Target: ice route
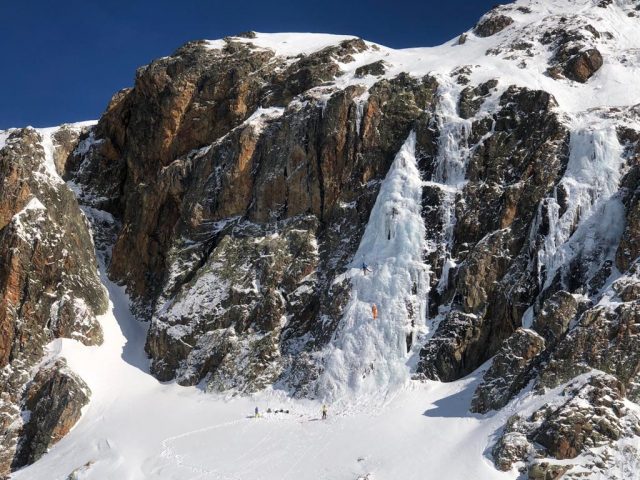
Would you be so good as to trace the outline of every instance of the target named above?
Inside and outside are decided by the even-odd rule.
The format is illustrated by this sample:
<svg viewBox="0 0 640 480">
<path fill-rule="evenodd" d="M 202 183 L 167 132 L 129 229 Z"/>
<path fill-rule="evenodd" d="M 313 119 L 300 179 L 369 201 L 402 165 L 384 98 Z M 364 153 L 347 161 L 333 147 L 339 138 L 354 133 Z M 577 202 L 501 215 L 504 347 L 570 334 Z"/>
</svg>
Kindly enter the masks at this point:
<svg viewBox="0 0 640 480">
<path fill-rule="evenodd" d="M 422 260 L 425 249 L 425 228 L 421 213 L 422 188 L 423 184 L 415 156 L 416 136 L 412 131 L 396 156 L 382 185 L 359 247 L 347 272 L 335 280 L 342 281 L 346 275 L 352 284 L 351 297 L 339 326 L 326 353 L 323 373 L 319 379 L 318 390 L 320 397 L 331 401 L 350 398 L 366 403 L 368 399 L 381 400 L 381 392 L 393 393 L 409 381 L 408 352 L 415 333 L 424 327 L 426 316 L 426 301 L 428 289 L 428 269 Z M 372 310 L 374 304 L 379 314 L 374 321 Z M 363 271 L 363 262 L 369 266 L 370 271 Z"/>
</svg>

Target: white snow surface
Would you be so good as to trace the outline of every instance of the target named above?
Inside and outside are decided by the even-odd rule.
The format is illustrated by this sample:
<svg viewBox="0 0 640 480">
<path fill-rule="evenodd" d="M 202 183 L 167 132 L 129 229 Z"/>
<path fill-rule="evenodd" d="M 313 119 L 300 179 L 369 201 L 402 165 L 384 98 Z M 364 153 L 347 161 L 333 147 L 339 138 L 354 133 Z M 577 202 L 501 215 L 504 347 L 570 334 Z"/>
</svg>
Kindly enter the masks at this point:
<svg viewBox="0 0 640 480">
<path fill-rule="evenodd" d="M 148 362 L 144 354 L 145 327 L 129 314 L 129 302 L 122 288 L 103 278 L 112 301 L 108 313 L 100 317 L 105 343 L 98 347 L 87 347 L 74 340 L 58 339 L 50 345 L 50 356 L 63 355 L 72 370 L 81 375 L 92 391 L 92 399 L 76 427 L 36 463 L 13 474 L 12 480 L 63 480 L 74 470 L 77 479 L 195 479 L 298 480 L 311 479 L 352 480 L 370 473 L 372 479 L 481 478 L 488 480 L 514 478 L 515 474 L 498 472 L 484 454 L 491 436 L 505 419 L 498 416 L 484 418 L 467 413 L 470 399 L 480 374 L 449 384 L 433 382 L 411 385 L 377 414 L 329 407 L 329 420 L 319 420 L 320 403 L 292 399 L 271 391 L 251 397 L 224 398 L 204 392 L 196 387 L 181 387 L 173 383 L 161 383 L 148 374 Z M 255 405 L 263 412 L 262 418 L 251 418 Z M 288 409 L 290 413 L 266 413 L 267 409 Z"/>
<path fill-rule="evenodd" d="M 51 179 L 53 179 L 58 183 L 62 183 L 62 180 L 58 174 L 55 166 L 54 157 L 54 151 L 53 136 L 59 127 L 36 129 L 42 138 L 41 144 L 44 150 L 45 155 L 44 162 L 45 171 Z"/>
<path fill-rule="evenodd" d="M 234 37 L 234 41 L 239 41 L 252 44 L 257 47 L 273 50 L 277 55 L 287 57 L 301 55 L 307 55 L 327 47 L 335 45 L 345 40 L 351 39 L 357 37 L 351 36 L 328 34 L 302 33 L 256 33 L 256 38 L 252 39 L 241 37 Z M 225 42 L 221 40 L 208 41 L 209 48 L 224 48 Z"/>
<path fill-rule="evenodd" d="M 11 133 L 11 131 L 9 128 L 8 130 L 4 130 L 0 131 L 0 149 L 4 148 L 6 141 L 8 137 Z"/>
<path fill-rule="evenodd" d="M 355 70 L 359 67 L 382 59 L 388 67 L 384 77 L 392 78 L 405 71 L 418 78 L 428 74 L 449 74 L 459 66 L 471 66 L 470 80 L 475 85 L 491 79 L 499 79 L 501 89 L 514 85 L 547 91 L 554 95 L 562 111 L 573 113 L 604 106 L 626 106 L 640 103 L 640 32 L 638 18 L 628 16 L 636 4 L 630 0 L 617 0 L 608 8 L 595 8 L 596 0 L 520 0 L 509 5 L 504 13 L 514 19 L 513 24 L 493 36 L 482 38 L 475 35 L 472 30 L 467 31 L 466 43 L 459 45 L 457 38 L 436 47 L 394 49 L 366 41 L 370 48 L 363 52 L 352 55 L 355 61 L 339 65 L 344 73 L 333 82 L 339 89 L 354 84 L 370 86 L 379 80 L 377 76 L 356 77 Z M 546 74 L 552 52 L 538 41 L 541 33 L 552 27 L 563 26 L 559 23 L 560 17 L 579 18 L 578 23 L 583 24 L 588 21 L 594 24 L 599 31 L 608 33 L 592 41 L 605 58 L 603 67 L 585 84 L 564 80 L 555 80 Z M 272 50 L 279 56 L 287 58 L 312 53 L 355 37 L 312 33 L 256 33 L 255 39 L 234 36 L 233 40 Z M 528 40 L 533 43 L 533 57 L 517 53 L 487 54 L 487 51 Z M 210 48 L 221 48 L 226 44 L 224 40 L 209 41 Z M 518 7 L 530 8 L 530 13 L 522 12 Z"/>
<path fill-rule="evenodd" d="M 41 232 L 37 224 L 45 221 L 46 208 L 37 197 L 32 197 L 26 205 L 22 209 L 12 217 L 12 222 L 16 229 L 18 236 L 28 244 L 32 244 L 34 239 L 41 239 Z M 23 217 L 30 212 L 35 213 L 31 219 L 29 219 L 25 222 Z"/>
</svg>

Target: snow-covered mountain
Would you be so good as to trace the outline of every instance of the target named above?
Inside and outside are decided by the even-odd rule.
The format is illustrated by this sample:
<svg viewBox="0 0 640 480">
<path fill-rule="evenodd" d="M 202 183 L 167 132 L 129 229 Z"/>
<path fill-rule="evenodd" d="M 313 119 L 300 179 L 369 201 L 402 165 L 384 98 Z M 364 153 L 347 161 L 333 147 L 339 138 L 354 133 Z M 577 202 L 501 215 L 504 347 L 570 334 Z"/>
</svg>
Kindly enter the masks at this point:
<svg viewBox="0 0 640 480">
<path fill-rule="evenodd" d="M 563 478 L 640 479 L 640 3 L 629 0 L 522 0 L 492 9 L 472 29 L 440 47 L 396 50 L 349 36 L 250 32 L 221 40 L 193 42 L 137 71 L 134 87 L 115 94 L 100 121 L 48 129 L 14 129 L 0 133 L 0 291 L 0 446 L 0 473 L 15 479 L 194 478 L 247 479 Z M 329 405 L 329 419 L 317 422 L 322 404 Z"/>
</svg>

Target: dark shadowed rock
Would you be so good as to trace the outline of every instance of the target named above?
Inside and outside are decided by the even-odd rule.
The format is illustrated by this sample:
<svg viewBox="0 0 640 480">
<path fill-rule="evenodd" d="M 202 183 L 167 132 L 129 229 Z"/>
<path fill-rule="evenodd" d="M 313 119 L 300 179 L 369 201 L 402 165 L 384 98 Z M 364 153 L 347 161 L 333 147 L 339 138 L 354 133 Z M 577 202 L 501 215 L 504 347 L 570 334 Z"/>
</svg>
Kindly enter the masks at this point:
<svg viewBox="0 0 640 480">
<path fill-rule="evenodd" d="M 481 320 L 475 315 L 454 311 L 446 316 L 431 339 L 425 346 L 421 352 L 421 358 L 417 370 L 420 376 L 431 379 L 447 382 L 460 378 L 472 371 L 477 360 L 469 347 L 478 343 L 478 339 L 481 333 Z"/>
<path fill-rule="evenodd" d="M 12 464 L 13 469 L 32 463 L 37 460 L 53 445 L 63 438 L 81 417 L 81 409 L 89 402 L 90 391 L 86 384 L 76 375 L 67 368 L 63 359 L 41 369 L 30 384 L 24 398 L 25 412 L 28 419 L 25 424 L 17 452 Z"/>
<path fill-rule="evenodd" d="M 355 76 L 361 78 L 367 75 L 380 76 L 384 74 L 386 70 L 385 62 L 381 60 L 359 67 L 355 71 Z"/>
<path fill-rule="evenodd" d="M 628 156 L 631 163 L 635 165 L 623 179 L 622 184 L 625 195 L 623 196 L 626 213 L 626 217 L 625 228 L 619 245 L 616 252 L 615 261 L 616 266 L 621 272 L 625 272 L 631 268 L 633 264 L 640 255 L 640 165 L 637 163 L 640 158 L 640 136 L 636 131 L 626 132 L 631 138 L 627 137 L 627 145 L 630 145 Z"/>
<path fill-rule="evenodd" d="M 471 408 L 473 412 L 485 413 L 490 410 L 496 410 L 506 405 L 533 377 L 531 370 L 532 364 L 545 347 L 545 340 L 539 335 L 531 330 L 519 329 L 506 340 L 494 358 L 490 368 L 485 374 L 481 383 L 477 388 L 472 399 Z"/>
<path fill-rule="evenodd" d="M 578 54 L 571 58 L 566 64 L 564 68 L 564 73 L 566 77 L 577 82 L 584 83 L 592 77 L 603 65 L 603 57 L 597 49 L 592 48 Z"/>
<path fill-rule="evenodd" d="M 473 88 L 471 87 L 467 87 L 462 90 L 458 104 L 458 110 L 461 117 L 465 119 L 471 118 L 478 112 L 484 101 L 492 92 L 498 84 L 498 81 L 494 79 L 486 82 Z"/>
<path fill-rule="evenodd" d="M 422 351 L 418 371 L 430 378 L 455 380 L 447 375 L 454 371 L 461 376 L 468 374 L 491 357 L 521 324 L 522 316 L 530 305 L 530 298 L 537 293 L 538 283 L 529 266 L 531 251 L 527 241 L 540 201 L 548 194 L 562 174 L 568 159 L 568 131 L 560 122 L 555 111 L 558 102 L 546 92 L 509 87 L 500 98 L 501 107 L 488 122 L 474 121 L 470 143 L 478 141 L 467 167 L 467 181 L 460 199 L 456 199 L 456 216 L 452 253 L 458 264 L 456 271 L 450 274 L 447 289 L 441 293 L 435 288 L 430 294 L 432 302 L 452 301 L 455 308 L 473 316 L 448 316 L 442 320 L 435 335 Z M 463 335 L 459 335 L 460 322 L 468 321 Z M 442 348 L 436 345 L 454 344 L 455 348 Z M 440 201 L 438 196 L 432 195 L 433 202 Z M 429 212 L 439 205 L 429 205 Z M 445 340 L 446 335 L 452 335 L 450 342 Z"/>
<path fill-rule="evenodd" d="M 481 37 L 489 37 L 503 30 L 514 22 L 513 18 L 500 14 L 493 14 L 483 19 L 475 26 L 474 31 L 475 34 Z"/>
<path fill-rule="evenodd" d="M 554 344 L 561 339 L 568 330 L 570 322 L 574 319 L 578 312 L 578 303 L 574 296 L 564 291 L 559 291 L 545 301 L 540 312 L 536 317 L 533 324 L 533 329 L 545 338 L 546 342 L 550 345 Z"/>
</svg>

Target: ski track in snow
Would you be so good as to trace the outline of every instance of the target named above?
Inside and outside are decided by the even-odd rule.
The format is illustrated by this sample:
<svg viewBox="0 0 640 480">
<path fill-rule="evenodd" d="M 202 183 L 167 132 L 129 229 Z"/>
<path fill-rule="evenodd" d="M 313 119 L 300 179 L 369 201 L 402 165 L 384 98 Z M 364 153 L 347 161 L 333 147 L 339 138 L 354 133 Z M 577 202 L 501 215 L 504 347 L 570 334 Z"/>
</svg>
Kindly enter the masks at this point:
<svg viewBox="0 0 640 480">
<path fill-rule="evenodd" d="M 434 472 L 434 478 L 460 478 L 507 479 L 515 476 L 497 471 L 483 455 L 491 436 L 502 422 L 499 415 L 484 420 L 467 412 L 470 398 L 479 377 L 475 376 L 449 384 L 432 383 L 410 384 L 381 410 L 373 412 L 330 406 L 328 421 L 320 420 L 320 402 L 290 399 L 279 392 L 269 391 L 251 397 L 227 398 L 203 392 L 196 387 L 182 387 L 172 383 L 161 383 L 148 374 L 148 363 L 143 350 L 146 326 L 136 321 L 129 312 L 129 302 L 122 288 L 110 282 L 102 272 L 102 279 L 108 290 L 111 304 L 108 313 L 99 318 L 105 333 L 101 347 L 88 347 L 70 339 L 58 339 L 50 345 L 49 354 L 66 357 L 70 367 L 84 378 L 92 391 L 92 399 L 79 423 L 38 462 L 15 473 L 13 480 L 64 480 L 75 469 L 77 479 L 194 479 L 209 478 L 223 480 L 351 480 L 371 472 L 376 479 L 422 479 L 426 471 Z M 290 409 L 290 414 L 267 414 L 257 419 L 249 418 L 256 404 L 264 413 L 268 407 Z M 464 445 L 465 457 L 461 462 L 454 453 Z"/>
<path fill-rule="evenodd" d="M 413 153 L 415 138 L 410 136 L 395 160 L 381 189 L 358 251 L 346 275 L 353 283 L 353 296 L 327 358 L 329 367 L 321 388 L 326 397 L 349 400 L 330 404 L 329 421 L 319 421 L 320 402 L 287 398 L 282 392 L 268 391 L 249 397 L 227 398 L 171 383 L 160 383 L 148 373 L 148 361 L 144 353 L 146 326 L 134 320 L 124 291 L 101 274 L 111 300 L 109 312 L 99 318 L 104 331 L 104 345 L 89 348 L 73 340 L 59 339 L 51 343 L 48 354 L 63 356 L 92 389 L 92 399 L 78 425 L 38 462 L 12 475 L 13 480 L 64 479 L 74 470 L 78 479 L 123 479 L 318 480 L 351 480 L 370 473 L 377 479 L 516 479 L 518 472 L 498 472 L 487 456 L 491 440 L 510 414 L 540 406 L 548 397 L 519 397 L 501 411 L 483 416 L 468 413 L 470 398 L 484 369 L 460 381 L 444 384 L 435 382 L 415 383 L 409 380 L 411 353 L 406 351 L 406 335 L 427 335 L 426 306 L 415 299 L 426 298 L 429 269 L 421 260 L 423 253 L 439 246 L 425 243 L 419 207 L 422 184 Z M 596 251 L 594 244 L 613 245 L 620 230 L 619 201 L 614 197 L 623 164 L 614 126 L 586 109 L 640 103 L 640 61 L 632 55 L 640 48 L 640 35 L 633 21 L 614 8 L 599 10 L 597 23 L 612 30 L 617 51 L 602 40 L 597 44 L 608 61 L 586 85 L 545 77 L 546 57 L 530 59 L 526 70 L 500 56 L 488 56 L 484 53 L 512 35 L 512 27 L 486 39 L 470 34 L 463 47 L 455 39 L 438 47 L 395 50 L 381 46 L 353 55 L 355 61 L 340 67 L 345 73 L 334 82 L 340 89 L 357 82 L 369 86 L 378 78 L 355 79 L 355 68 L 383 58 L 389 68 L 384 76 L 391 78 L 402 72 L 438 75 L 440 150 L 434 183 L 445 195 L 445 246 L 452 241 L 454 197 L 463 186 L 471 121 L 461 120 L 455 111 L 460 88 L 449 76 L 452 69 L 461 65 L 478 65 L 469 75 L 473 85 L 498 77 L 500 94 L 510 83 L 551 92 L 569 118 L 571 133 L 571 156 L 563 182 L 572 206 L 559 216 L 557 195 L 547 199 L 552 229 L 539 252 L 541 287 L 574 255 L 589 254 L 606 261 L 611 251 Z M 258 38 L 242 40 L 285 56 L 312 52 L 352 37 L 304 34 L 258 34 Z M 538 22 L 549 12 L 575 14 L 591 2 L 560 3 L 548 0 L 546 12 L 536 8 L 532 14 L 509 12 L 517 22 Z M 45 150 L 45 174 L 57 181 L 52 151 L 53 129 L 39 129 Z M 257 419 L 248 418 L 256 404 L 263 410 L 287 407 L 292 414 L 269 414 Z M 283 114 L 281 110 L 258 111 L 251 120 L 261 129 L 262 121 Z M 415 306 L 413 327 L 403 302 L 407 299 Z M 372 324 L 370 303 L 378 304 L 380 318 Z M 373 408 L 371 403 L 389 391 L 383 408 Z M 365 277 L 359 268 L 363 260 L 374 270 Z M 449 258 L 439 283 L 445 282 L 448 269 L 454 265 Z M 382 282 L 394 284 L 393 295 L 382 288 Z M 222 48 L 224 41 L 209 42 L 210 48 Z M 0 149 L 5 142 L 8 131 L 0 132 Z M 357 104 L 361 116 L 366 92 Z M 371 364 L 375 368 L 365 373 L 360 368 Z M 392 222 L 394 214 L 403 219 L 402 224 Z M 631 60 L 623 66 L 624 54 Z M 410 292 L 415 282 L 418 294 Z M 385 322 L 394 313 L 394 323 Z"/>
</svg>

